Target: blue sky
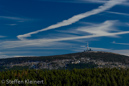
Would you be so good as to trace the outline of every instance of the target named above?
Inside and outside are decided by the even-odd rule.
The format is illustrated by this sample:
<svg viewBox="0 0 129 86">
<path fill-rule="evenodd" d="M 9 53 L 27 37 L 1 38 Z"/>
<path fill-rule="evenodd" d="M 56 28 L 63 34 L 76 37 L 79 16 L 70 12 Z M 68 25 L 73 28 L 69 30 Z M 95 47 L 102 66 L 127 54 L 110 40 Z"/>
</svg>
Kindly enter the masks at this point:
<svg viewBox="0 0 129 86">
<path fill-rule="evenodd" d="M 127 0 L 0 0 L 0 58 L 9 58 L 15 56 L 42 56 L 55 55 L 71 53 L 80 52 L 85 50 L 86 48 L 86 43 L 89 42 L 90 48 L 95 51 L 104 51 L 117 53 L 129 56 L 129 20 L 129 1 Z"/>
</svg>

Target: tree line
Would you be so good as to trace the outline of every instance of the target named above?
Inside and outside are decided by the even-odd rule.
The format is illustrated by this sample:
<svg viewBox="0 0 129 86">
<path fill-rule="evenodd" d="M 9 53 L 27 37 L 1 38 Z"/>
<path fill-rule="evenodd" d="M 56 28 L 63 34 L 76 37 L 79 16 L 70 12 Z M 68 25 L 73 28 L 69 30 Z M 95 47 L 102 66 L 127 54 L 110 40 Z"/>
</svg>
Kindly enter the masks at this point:
<svg viewBox="0 0 129 86">
<path fill-rule="evenodd" d="M 115 69 L 105 68 L 95 68 L 91 69 L 82 69 L 64 70 L 16 70 L 6 71 L 0 72 L 0 80 L 8 80 L 6 79 L 12 80 L 16 79 L 21 80 L 27 80 L 25 79 L 34 80 L 43 80 L 43 84 L 41 86 L 129 86 L 129 69 L 119 69 L 113 68 Z M 8 85 L 1 83 L 2 81 L 0 83 L 1 84 L 0 86 L 39 86 L 38 84 L 31 84 L 33 85 L 28 84 L 20 85 L 16 84 L 12 84 Z"/>
</svg>

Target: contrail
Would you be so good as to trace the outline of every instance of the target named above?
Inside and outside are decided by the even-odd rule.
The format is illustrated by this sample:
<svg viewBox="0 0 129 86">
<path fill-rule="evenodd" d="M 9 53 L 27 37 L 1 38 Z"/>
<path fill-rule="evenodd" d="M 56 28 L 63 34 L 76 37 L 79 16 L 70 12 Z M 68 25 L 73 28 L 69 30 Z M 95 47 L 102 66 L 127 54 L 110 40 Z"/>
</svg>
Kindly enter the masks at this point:
<svg viewBox="0 0 129 86">
<path fill-rule="evenodd" d="M 107 2 L 103 5 L 101 6 L 100 6 L 96 9 L 94 9 L 90 11 L 80 14 L 76 15 L 72 17 L 67 20 L 63 20 L 63 21 L 56 24 L 50 26 L 46 28 L 43 28 L 43 29 L 28 33 L 22 35 L 18 35 L 17 38 L 21 40 L 23 40 L 27 37 L 31 37 L 32 34 L 36 34 L 40 32 L 49 30 L 61 27 L 70 25 L 80 20 L 81 19 L 88 17 L 92 15 L 94 15 L 102 12 L 109 9 L 118 4 L 122 3 L 123 1 L 127 1 L 125 0 L 111 0 Z"/>
</svg>

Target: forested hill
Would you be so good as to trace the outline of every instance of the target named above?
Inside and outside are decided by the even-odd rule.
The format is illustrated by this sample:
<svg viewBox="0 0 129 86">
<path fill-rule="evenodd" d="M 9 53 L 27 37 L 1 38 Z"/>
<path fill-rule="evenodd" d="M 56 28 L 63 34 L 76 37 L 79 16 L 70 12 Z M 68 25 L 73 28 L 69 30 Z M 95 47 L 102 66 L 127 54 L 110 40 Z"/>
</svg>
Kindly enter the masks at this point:
<svg viewBox="0 0 129 86">
<path fill-rule="evenodd" d="M 88 52 L 83 52 L 68 54 L 62 55 L 48 56 L 31 57 L 19 57 L 15 58 L 17 57 L 14 58 L 0 59 L 0 64 L 5 64 L 16 63 L 31 62 L 41 61 L 45 62 L 49 62 L 58 59 L 56 60 L 70 59 L 74 59 L 72 58 L 76 59 L 83 58 L 88 58 L 96 60 L 102 60 L 106 62 L 120 62 L 126 64 L 128 64 L 129 62 L 129 56 L 126 56 L 118 54 L 106 52 L 104 52 L 96 51 L 98 52 L 94 51 L 90 51 Z"/>
</svg>

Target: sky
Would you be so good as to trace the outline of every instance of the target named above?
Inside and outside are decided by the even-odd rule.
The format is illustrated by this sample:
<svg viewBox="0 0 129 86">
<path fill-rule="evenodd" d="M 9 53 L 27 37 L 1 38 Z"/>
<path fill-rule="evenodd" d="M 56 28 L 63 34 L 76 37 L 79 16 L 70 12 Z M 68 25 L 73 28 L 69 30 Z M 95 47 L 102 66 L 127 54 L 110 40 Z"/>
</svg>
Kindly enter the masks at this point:
<svg viewBox="0 0 129 86">
<path fill-rule="evenodd" d="M 25 56 L 46 56 L 66 54 L 71 53 L 82 52 L 86 50 L 86 46 L 87 42 L 89 43 L 89 47 L 94 51 L 100 51 L 111 52 L 129 56 L 129 4 L 129 0 L 0 0 L 0 59 L 3 58 L 7 58 Z"/>
</svg>

